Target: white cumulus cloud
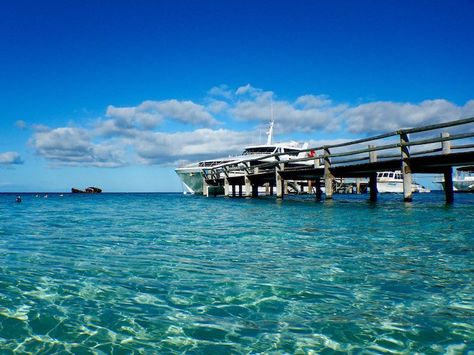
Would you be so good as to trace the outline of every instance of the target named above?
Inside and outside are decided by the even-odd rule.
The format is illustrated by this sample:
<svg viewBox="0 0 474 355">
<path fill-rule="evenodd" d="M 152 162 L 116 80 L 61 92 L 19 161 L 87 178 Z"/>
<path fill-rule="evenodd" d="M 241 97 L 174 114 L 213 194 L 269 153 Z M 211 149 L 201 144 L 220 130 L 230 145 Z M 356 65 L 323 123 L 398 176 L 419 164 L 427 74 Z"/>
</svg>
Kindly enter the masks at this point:
<svg viewBox="0 0 474 355">
<path fill-rule="evenodd" d="M 14 165 L 23 164 L 23 161 L 19 153 L 10 151 L 11 152 L 6 152 L 0 153 L 0 165 Z"/>
<path fill-rule="evenodd" d="M 36 150 L 37 153 L 47 159 L 60 165 L 80 166 L 111 167 L 116 167 L 126 165 L 123 155 L 123 147 L 112 140 L 104 143 L 93 143 L 91 133 L 84 129 L 72 127 L 62 127 L 48 130 L 45 129 L 35 132 L 30 142 Z"/>
<path fill-rule="evenodd" d="M 130 107 L 117 107 L 110 105 L 107 109 L 106 116 L 114 120 L 116 126 L 122 128 L 129 128 L 133 127 L 147 130 L 152 129 L 159 125 L 164 119 L 168 119 L 184 123 L 197 125 L 210 126 L 218 123 L 216 119 L 211 115 L 203 105 L 197 104 L 191 101 L 181 101 L 174 99 L 169 100 L 155 101 L 147 100 L 136 106 Z"/>
<path fill-rule="evenodd" d="M 458 106 L 444 99 L 438 99 L 434 100 L 426 100 L 419 103 L 375 102 L 363 104 L 349 108 L 344 112 L 343 117 L 349 131 L 356 133 L 365 133 L 390 131 L 399 129 L 438 123 L 474 115 L 474 100 L 470 100 L 464 106 Z"/>
<path fill-rule="evenodd" d="M 255 134 L 247 132 L 239 132 L 223 129 L 219 129 L 215 130 L 206 128 L 202 128 L 191 132 L 177 132 L 173 133 L 155 132 L 140 133 L 134 142 L 134 146 L 139 157 L 144 163 L 149 164 L 171 163 L 179 160 L 194 161 L 219 157 L 225 157 L 229 155 L 234 155 L 241 152 L 244 146 L 249 145 L 255 137 Z"/>
</svg>

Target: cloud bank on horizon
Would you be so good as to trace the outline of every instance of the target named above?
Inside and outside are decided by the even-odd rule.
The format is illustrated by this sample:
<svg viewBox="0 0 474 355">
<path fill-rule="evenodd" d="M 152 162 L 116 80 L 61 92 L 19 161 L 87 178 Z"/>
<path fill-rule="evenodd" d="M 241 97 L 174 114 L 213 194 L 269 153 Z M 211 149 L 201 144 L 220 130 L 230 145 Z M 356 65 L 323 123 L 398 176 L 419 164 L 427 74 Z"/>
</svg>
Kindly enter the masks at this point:
<svg viewBox="0 0 474 355">
<path fill-rule="evenodd" d="M 157 101 L 146 100 L 136 106 L 126 107 L 108 106 L 103 116 L 85 124 L 60 127 L 49 127 L 39 124 L 31 126 L 33 133 L 29 142 L 36 154 L 44 158 L 54 166 L 86 166 L 110 168 L 138 164 L 174 165 L 207 158 L 238 153 L 244 146 L 256 141 L 259 130 L 240 130 L 225 128 L 232 124 L 246 123 L 257 127 L 268 123 L 272 110 L 278 133 L 289 137 L 293 134 L 305 135 L 309 138 L 316 132 L 325 132 L 329 139 L 334 132 L 353 137 L 391 131 L 402 128 L 438 123 L 474 115 L 474 100 L 469 100 L 462 107 L 444 99 L 435 99 L 414 103 L 379 101 L 358 104 L 336 103 L 329 96 L 305 94 L 292 101 L 281 99 L 275 93 L 247 85 L 234 89 L 224 85 L 213 87 L 200 102 L 171 99 Z M 23 162 L 17 152 L 0 153 L 0 164 L 18 164 Z M 179 125 L 180 130 L 171 131 L 162 127 L 167 123 Z"/>
</svg>

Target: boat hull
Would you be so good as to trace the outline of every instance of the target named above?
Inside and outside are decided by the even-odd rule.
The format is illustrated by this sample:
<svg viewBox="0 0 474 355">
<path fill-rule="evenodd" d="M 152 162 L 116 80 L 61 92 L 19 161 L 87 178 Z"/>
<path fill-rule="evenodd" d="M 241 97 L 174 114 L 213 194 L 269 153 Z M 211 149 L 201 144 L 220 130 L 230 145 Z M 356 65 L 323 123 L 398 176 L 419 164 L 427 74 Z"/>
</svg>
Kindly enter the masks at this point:
<svg viewBox="0 0 474 355">
<path fill-rule="evenodd" d="M 454 180 L 453 178 L 453 190 L 454 192 L 463 193 L 474 193 L 474 180 Z M 445 189 L 445 185 L 444 181 L 438 182 L 440 181 L 436 181 L 436 183 L 440 183 L 442 185 L 443 189 L 444 191 Z"/>
<path fill-rule="evenodd" d="M 378 181 L 377 184 L 377 189 L 379 193 L 403 193 L 403 182 L 382 182 Z M 423 193 L 432 192 L 428 189 L 427 189 L 420 185 L 416 184 L 412 184 L 412 193 Z"/>
<path fill-rule="evenodd" d="M 94 187 L 89 187 L 84 190 L 77 189 L 75 188 L 71 188 L 71 193 L 81 193 L 92 194 L 101 193 L 102 191 L 102 189 Z"/>
<path fill-rule="evenodd" d="M 401 171 L 387 171 L 385 172 L 377 172 L 377 189 L 379 193 L 404 193 L 404 185 Z M 411 193 L 428 193 L 432 191 L 421 185 L 415 181 L 412 181 L 411 188 Z"/>
<path fill-rule="evenodd" d="M 181 168 L 174 170 L 180 179 L 182 183 L 183 187 L 183 194 L 203 194 L 203 177 L 202 170 L 198 167 L 194 168 Z"/>
</svg>

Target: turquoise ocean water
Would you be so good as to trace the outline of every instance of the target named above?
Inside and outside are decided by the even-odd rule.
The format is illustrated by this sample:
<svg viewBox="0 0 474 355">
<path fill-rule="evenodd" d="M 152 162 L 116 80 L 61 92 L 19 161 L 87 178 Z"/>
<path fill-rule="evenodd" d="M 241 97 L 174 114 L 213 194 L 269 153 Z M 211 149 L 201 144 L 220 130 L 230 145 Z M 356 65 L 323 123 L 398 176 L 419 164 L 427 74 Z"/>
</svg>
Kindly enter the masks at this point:
<svg viewBox="0 0 474 355">
<path fill-rule="evenodd" d="M 457 195 L 454 206 L 445 206 L 442 194 L 416 195 L 414 203 L 404 204 L 399 195 L 381 195 L 378 204 L 369 203 L 366 196 L 335 196 L 335 200 L 318 203 L 307 197 L 290 197 L 281 203 L 272 198 L 246 199 L 207 198 L 177 194 L 151 194 L 51 195 L 47 198 L 24 195 L 22 204 L 14 203 L 15 195 L 0 194 L 0 353 L 144 354 L 190 353 L 194 354 L 287 353 L 295 354 L 328 353 L 474 353 L 474 195 Z"/>
</svg>

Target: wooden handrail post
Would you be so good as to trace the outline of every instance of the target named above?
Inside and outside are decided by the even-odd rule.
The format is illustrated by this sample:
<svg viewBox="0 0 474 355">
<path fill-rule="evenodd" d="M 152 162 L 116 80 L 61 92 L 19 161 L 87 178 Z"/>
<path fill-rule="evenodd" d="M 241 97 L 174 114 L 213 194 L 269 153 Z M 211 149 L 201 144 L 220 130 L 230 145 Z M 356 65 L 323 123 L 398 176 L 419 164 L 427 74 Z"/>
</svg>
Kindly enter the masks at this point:
<svg viewBox="0 0 474 355">
<path fill-rule="evenodd" d="M 412 172 L 410 164 L 410 153 L 408 144 L 409 140 L 408 134 L 402 131 L 400 134 L 401 156 L 402 163 L 401 164 L 401 168 L 403 180 L 403 186 L 404 202 L 412 202 Z"/>
<path fill-rule="evenodd" d="M 325 187 L 325 191 L 326 199 L 332 199 L 333 193 L 333 183 L 334 177 L 331 172 L 330 167 L 331 167 L 330 156 L 330 152 L 328 147 L 324 147 L 324 173 Z"/>
<path fill-rule="evenodd" d="M 442 153 L 445 154 L 449 154 L 451 151 L 451 141 L 447 140 L 448 141 L 442 141 Z M 446 138 L 450 136 L 451 135 L 447 132 L 442 132 L 441 134 L 441 138 Z"/>
<path fill-rule="evenodd" d="M 373 163 L 377 162 L 377 151 L 373 150 L 374 151 L 369 151 L 369 162 Z M 374 149 L 375 147 L 375 145 L 369 145 L 368 148 L 370 149 Z"/>
<path fill-rule="evenodd" d="M 316 154 L 314 161 L 314 168 L 320 168 L 320 157 Z"/>
</svg>

